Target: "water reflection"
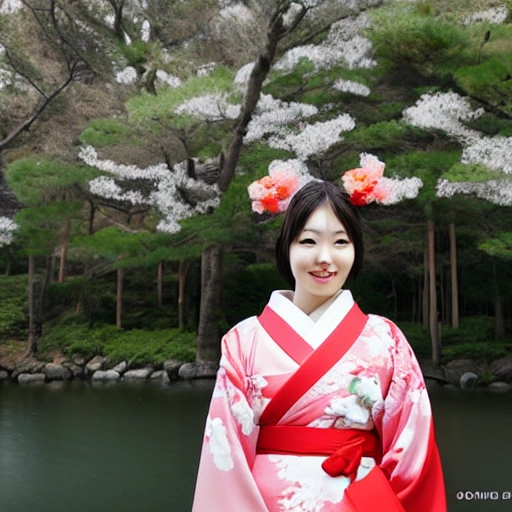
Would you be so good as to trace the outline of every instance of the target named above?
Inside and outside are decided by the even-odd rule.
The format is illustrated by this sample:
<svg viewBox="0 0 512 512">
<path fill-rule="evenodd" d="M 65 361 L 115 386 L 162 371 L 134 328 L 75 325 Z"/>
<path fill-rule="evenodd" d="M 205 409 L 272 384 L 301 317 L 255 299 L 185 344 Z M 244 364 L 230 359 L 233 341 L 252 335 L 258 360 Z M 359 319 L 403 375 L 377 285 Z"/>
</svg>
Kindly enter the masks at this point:
<svg viewBox="0 0 512 512">
<path fill-rule="evenodd" d="M 120 383 L 96 385 L 80 382 L 34 386 L 0 385 L 0 511 L 27 512 L 35 509 L 41 512 L 157 511 L 189 512 L 190 508 L 204 422 L 212 388 L 212 381 L 198 381 L 194 383 L 182 382 L 165 387 L 150 383 Z M 504 512 L 512 509 L 512 500 L 502 500 L 501 492 L 512 491 L 512 482 L 509 476 L 512 446 L 508 438 L 511 426 L 512 394 L 498 395 L 435 388 L 430 391 L 436 419 L 436 431 L 445 471 L 450 508 L 450 512 Z M 500 500 L 457 499 L 457 492 L 500 492 Z"/>
</svg>

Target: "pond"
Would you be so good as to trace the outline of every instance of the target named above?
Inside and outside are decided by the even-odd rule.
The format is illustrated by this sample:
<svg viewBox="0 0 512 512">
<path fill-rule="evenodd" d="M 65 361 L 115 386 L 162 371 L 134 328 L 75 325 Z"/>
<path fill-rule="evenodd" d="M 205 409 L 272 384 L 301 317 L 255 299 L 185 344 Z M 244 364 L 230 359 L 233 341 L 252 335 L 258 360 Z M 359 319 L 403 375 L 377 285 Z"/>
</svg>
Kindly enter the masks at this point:
<svg viewBox="0 0 512 512">
<path fill-rule="evenodd" d="M 157 511 L 190 512 L 203 428 L 213 381 L 177 382 L 166 387 L 147 382 L 138 384 L 121 383 L 97 386 L 84 382 L 55 383 L 40 386 L 0 385 L 0 511 L 19 512 L 58 512 Z M 434 388 L 430 391 L 436 420 L 436 431 L 445 470 L 450 512 L 502 512 L 512 510 L 512 500 L 504 499 L 502 492 L 512 491 L 512 479 L 509 475 L 512 457 L 512 444 L 509 439 L 512 414 L 512 394 L 494 394 Z M 499 499 L 478 499 L 478 492 L 497 492 Z"/>
</svg>

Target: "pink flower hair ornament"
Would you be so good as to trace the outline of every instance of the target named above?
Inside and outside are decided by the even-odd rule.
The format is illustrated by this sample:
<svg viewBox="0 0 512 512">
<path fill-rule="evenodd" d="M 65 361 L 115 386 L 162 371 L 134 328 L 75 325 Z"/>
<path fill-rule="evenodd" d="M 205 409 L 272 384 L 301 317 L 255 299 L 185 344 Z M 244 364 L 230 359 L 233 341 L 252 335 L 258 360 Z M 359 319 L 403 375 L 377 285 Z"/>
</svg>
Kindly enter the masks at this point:
<svg viewBox="0 0 512 512">
<path fill-rule="evenodd" d="M 248 188 L 249 197 L 252 201 L 252 210 L 257 213 L 261 214 L 265 212 L 272 214 L 277 214 L 285 211 L 293 195 L 298 191 L 301 186 L 301 180 L 297 174 L 287 169 L 270 170 L 269 175 L 251 183 Z"/>
<path fill-rule="evenodd" d="M 385 164 L 376 157 L 370 154 L 362 153 L 360 156 L 360 168 L 351 169 L 343 174 L 342 179 L 344 188 L 348 195 L 351 202 L 354 206 L 363 206 L 373 202 L 384 203 L 389 196 L 391 192 L 388 184 L 383 176 Z"/>
</svg>

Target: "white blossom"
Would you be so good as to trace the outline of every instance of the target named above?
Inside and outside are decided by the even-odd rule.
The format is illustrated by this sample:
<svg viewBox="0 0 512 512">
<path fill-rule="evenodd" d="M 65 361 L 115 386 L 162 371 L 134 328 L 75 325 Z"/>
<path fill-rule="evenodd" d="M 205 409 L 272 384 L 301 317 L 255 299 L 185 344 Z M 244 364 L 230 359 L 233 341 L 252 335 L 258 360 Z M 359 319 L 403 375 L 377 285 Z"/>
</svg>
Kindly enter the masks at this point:
<svg viewBox="0 0 512 512">
<path fill-rule="evenodd" d="M 228 471 L 233 469 L 234 465 L 233 459 L 231 455 L 231 449 L 228 438 L 226 429 L 221 418 L 212 418 L 208 416 L 205 430 L 206 434 L 209 438 L 208 446 L 214 463 L 217 468 L 224 471 Z"/>
<path fill-rule="evenodd" d="M 355 126 L 355 121 L 349 114 L 342 114 L 333 120 L 308 124 L 300 124 L 298 133 L 291 133 L 284 136 L 276 135 L 270 138 L 269 143 L 270 147 L 289 150 L 295 152 L 299 159 L 305 160 L 312 155 L 323 153 L 334 144 L 343 140 L 341 132 L 351 131 Z"/>
<path fill-rule="evenodd" d="M 389 195 L 384 199 L 380 201 L 383 204 L 388 205 L 395 204 L 407 199 L 412 199 L 418 196 L 420 187 L 421 189 L 423 185 L 422 179 L 415 177 L 400 179 L 383 177 L 379 180 L 389 192 Z"/>
<path fill-rule="evenodd" d="M 503 206 L 512 206 L 512 181 L 508 180 L 489 180 L 482 182 L 450 182 L 445 179 L 439 179 L 436 185 L 436 193 L 437 197 L 441 197 L 450 198 L 457 194 L 474 195 L 479 198 L 483 199 L 495 204 Z"/>
<path fill-rule="evenodd" d="M 509 12 L 508 8 L 504 5 L 500 6 L 496 6 L 483 11 L 479 11 L 466 16 L 462 20 L 463 24 L 468 25 L 480 22 L 486 22 L 496 24 L 502 24 L 507 19 Z"/>
<path fill-rule="evenodd" d="M 253 21 L 254 17 L 252 11 L 246 6 L 240 2 L 231 5 L 227 5 L 220 10 L 219 15 L 223 20 L 232 23 L 236 23 Z"/>
<path fill-rule="evenodd" d="M 23 4 L 21 0 L 3 0 L 3 2 L 0 2 L 0 14 L 12 14 L 23 8 Z"/>
<path fill-rule="evenodd" d="M 438 92 L 434 94 L 429 93 L 422 95 L 415 105 L 404 110 L 403 115 L 405 121 L 410 124 L 422 128 L 443 130 L 448 134 L 459 139 L 464 143 L 469 143 L 476 140 L 480 137 L 480 133 L 474 130 L 470 130 L 463 125 L 461 121 L 471 121 L 483 114 L 484 110 L 482 109 L 473 110 L 468 99 L 459 95 L 454 92 Z"/>
<path fill-rule="evenodd" d="M 196 73 L 199 77 L 208 75 L 214 70 L 216 66 L 216 62 L 209 62 L 198 67 Z"/>
<path fill-rule="evenodd" d="M 282 126 L 295 122 L 296 124 L 301 120 L 317 114 L 319 110 L 313 105 L 294 102 L 288 103 L 274 98 L 270 95 L 262 94 L 258 102 L 254 116 L 248 126 L 247 134 L 244 139 L 245 144 L 261 139 L 266 134 L 278 132 Z"/>
<path fill-rule="evenodd" d="M 137 72 L 134 67 L 130 66 L 129 66 L 124 69 L 116 74 L 116 80 L 118 83 L 125 84 L 131 84 L 135 82 L 136 82 L 137 78 L 138 77 Z"/>
<path fill-rule="evenodd" d="M 0 247 L 8 245 L 11 243 L 14 237 L 13 232 L 18 228 L 17 224 L 8 217 L 0 216 Z"/>
<path fill-rule="evenodd" d="M 464 148 L 462 153 L 461 162 L 467 164 L 480 164 L 495 170 L 510 174 L 512 173 L 512 137 L 495 136 L 497 137 L 482 137 L 471 144 Z"/>
<path fill-rule="evenodd" d="M 166 84 L 170 87 L 172 88 L 176 88 L 182 85 L 182 81 L 179 77 L 172 75 L 171 75 L 166 72 L 162 70 L 157 70 L 156 75 L 158 81 Z"/>
<path fill-rule="evenodd" d="M 351 93 L 355 95 L 362 96 L 367 96 L 370 94 L 371 90 L 365 85 L 354 81 L 339 79 L 333 85 L 334 88 L 343 92 Z"/>
<path fill-rule="evenodd" d="M 244 86 L 248 83 L 250 75 L 254 67 L 255 63 L 256 62 L 252 62 L 245 65 L 237 71 L 234 81 L 235 84 Z"/>
<path fill-rule="evenodd" d="M 203 214 L 217 207 L 220 203 L 221 193 L 217 185 L 209 185 L 200 180 L 196 180 L 188 176 L 185 164 L 176 164 L 171 171 L 165 163 L 151 166 L 142 169 L 132 165 L 119 164 L 110 160 L 99 160 L 96 150 L 90 146 L 80 148 L 79 156 L 85 163 L 111 175 L 98 177 L 88 182 L 91 192 L 102 197 L 137 204 L 154 205 L 163 216 L 157 227 L 160 232 L 177 233 L 181 228 L 179 222 L 198 213 Z M 124 190 L 114 179 L 122 180 L 145 179 L 153 189 L 146 198 L 139 190 Z"/>
<path fill-rule="evenodd" d="M 150 23 L 148 20 L 144 20 L 142 24 L 141 31 L 141 39 L 143 42 L 147 42 L 150 40 L 151 28 Z"/>
<path fill-rule="evenodd" d="M 199 97 L 195 97 L 185 101 L 176 107 L 174 111 L 177 114 L 186 114 L 194 116 L 201 120 L 210 121 L 217 121 L 225 119 L 235 119 L 239 117 L 241 106 L 228 103 L 226 94 L 215 94 L 209 94 Z"/>
</svg>

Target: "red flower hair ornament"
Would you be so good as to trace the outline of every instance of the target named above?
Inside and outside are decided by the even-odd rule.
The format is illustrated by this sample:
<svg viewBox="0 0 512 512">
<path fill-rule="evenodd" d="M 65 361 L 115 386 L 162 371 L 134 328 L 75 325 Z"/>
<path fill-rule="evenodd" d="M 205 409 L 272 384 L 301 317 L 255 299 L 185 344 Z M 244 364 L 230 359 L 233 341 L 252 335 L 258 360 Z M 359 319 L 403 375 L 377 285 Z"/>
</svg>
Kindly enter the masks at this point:
<svg viewBox="0 0 512 512">
<path fill-rule="evenodd" d="M 299 176 L 291 170 L 284 168 L 277 168 L 269 171 L 269 175 L 262 178 L 252 183 L 248 188 L 249 197 L 252 201 L 252 210 L 260 214 L 267 212 L 271 214 L 277 214 L 285 211 L 292 197 L 301 187 L 301 181 Z"/>
<path fill-rule="evenodd" d="M 348 195 L 352 204 L 356 206 L 363 206 L 373 202 L 382 203 L 387 199 L 391 192 L 385 178 L 383 179 L 385 164 L 376 157 L 370 154 L 362 153 L 360 156 L 360 168 L 356 168 L 348 171 L 343 174 L 342 179 L 344 188 Z"/>
</svg>

